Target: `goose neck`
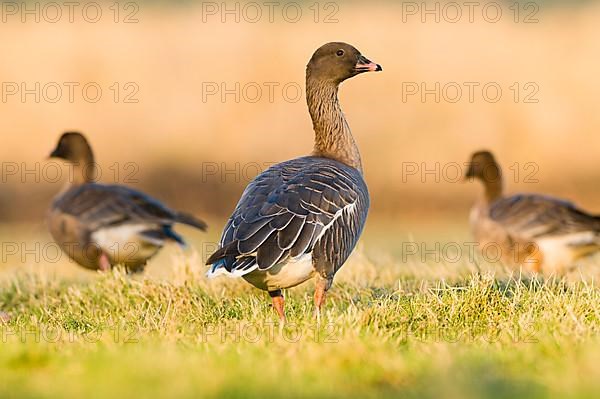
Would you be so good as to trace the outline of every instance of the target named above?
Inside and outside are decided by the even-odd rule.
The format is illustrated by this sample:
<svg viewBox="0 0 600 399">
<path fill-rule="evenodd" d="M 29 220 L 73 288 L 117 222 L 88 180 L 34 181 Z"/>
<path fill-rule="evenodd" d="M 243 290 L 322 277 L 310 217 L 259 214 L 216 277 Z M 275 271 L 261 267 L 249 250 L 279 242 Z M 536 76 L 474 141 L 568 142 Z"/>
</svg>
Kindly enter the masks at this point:
<svg viewBox="0 0 600 399">
<path fill-rule="evenodd" d="M 338 91 L 339 83 L 328 81 L 319 81 L 307 76 L 306 88 L 307 96 L 307 102 L 315 133 L 315 143 L 313 155 L 335 159 L 356 169 L 362 173 L 362 166 L 360 154 L 338 100 Z"/>
<path fill-rule="evenodd" d="M 495 201 L 502 197 L 503 193 L 503 187 L 502 178 L 498 175 L 497 177 L 484 179 L 483 182 L 485 190 L 484 191 L 484 196 L 487 203 L 490 204 Z"/>
<path fill-rule="evenodd" d="M 79 159 L 75 161 L 70 163 L 70 185 L 77 185 L 89 183 L 94 182 L 98 177 L 96 165 L 94 158 L 92 154 L 86 154 Z"/>
</svg>

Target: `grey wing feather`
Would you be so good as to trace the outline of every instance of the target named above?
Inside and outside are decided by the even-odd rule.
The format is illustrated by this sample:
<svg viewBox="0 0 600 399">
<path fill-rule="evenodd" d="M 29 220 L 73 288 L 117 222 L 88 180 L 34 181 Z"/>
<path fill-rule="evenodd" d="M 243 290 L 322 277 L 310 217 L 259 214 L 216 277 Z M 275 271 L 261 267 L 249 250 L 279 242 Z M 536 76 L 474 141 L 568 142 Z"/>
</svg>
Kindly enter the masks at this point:
<svg viewBox="0 0 600 399">
<path fill-rule="evenodd" d="M 254 268 L 267 269 L 278 263 L 313 251 L 318 240 L 328 239 L 329 230 L 333 228 L 338 237 L 329 239 L 334 242 L 338 238 L 345 242 L 346 248 L 337 258 L 328 260 L 342 264 L 354 246 L 364 223 L 369 204 L 366 186 L 359 172 L 354 169 L 331 159 L 312 157 L 304 157 L 278 164 L 258 176 L 245 190 L 223 233 L 219 249 L 208 259 L 207 264 L 213 264 L 213 271 L 221 267 L 230 272 L 247 272 Z M 346 230 L 347 225 L 358 227 Z"/>
<path fill-rule="evenodd" d="M 490 206 L 490 217 L 495 221 L 500 223 L 510 234 L 527 239 L 534 239 L 549 236 L 557 236 L 589 231 L 600 234 L 600 218 L 582 211 L 570 202 L 545 196 L 522 194 L 500 199 Z"/>
<path fill-rule="evenodd" d="M 203 230 L 207 227 L 204 222 L 192 216 L 171 210 L 155 199 L 143 193 L 124 186 L 96 184 L 92 183 L 80 186 L 60 197 L 54 205 L 58 209 L 65 213 L 76 217 L 91 230 L 96 230 L 103 227 L 131 223 L 145 223 L 166 226 L 176 223 L 184 223 Z"/>
</svg>

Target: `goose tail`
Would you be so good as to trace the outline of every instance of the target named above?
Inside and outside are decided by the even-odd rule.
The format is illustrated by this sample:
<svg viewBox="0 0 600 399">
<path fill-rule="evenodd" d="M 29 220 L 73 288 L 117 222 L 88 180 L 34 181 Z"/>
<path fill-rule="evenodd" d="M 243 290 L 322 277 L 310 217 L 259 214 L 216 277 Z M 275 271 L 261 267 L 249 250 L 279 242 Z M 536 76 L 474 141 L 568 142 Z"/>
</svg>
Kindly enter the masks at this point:
<svg viewBox="0 0 600 399">
<path fill-rule="evenodd" d="M 140 232 L 140 236 L 145 241 L 154 245 L 158 247 L 162 247 L 166 241 L 172 241 L 176 243 L 185 250 L 187 248 L 187 244 L 183 238 L 178 234 L 168 225 L 165 225 L 160 229 L 151 229 Z"/>
<path fill-rule="evenodd" d="M 202 220 L 192 215 L 186 213 L 180 212 L 176 212 L 175 222 L 179 223 L 194 227 L 202 231 L 207 231 L 207 224 Z"/>
<path fill-rule="evenodd" d="M 222 275 L 230 276 L 230 274 L 226 269 L 224 266 L 224 261 L 220 261 L 216 263 L 211 265 L 210 269 L 206 272 L 206 277 L 210 279 L 212 279 Z"/>
</svg>

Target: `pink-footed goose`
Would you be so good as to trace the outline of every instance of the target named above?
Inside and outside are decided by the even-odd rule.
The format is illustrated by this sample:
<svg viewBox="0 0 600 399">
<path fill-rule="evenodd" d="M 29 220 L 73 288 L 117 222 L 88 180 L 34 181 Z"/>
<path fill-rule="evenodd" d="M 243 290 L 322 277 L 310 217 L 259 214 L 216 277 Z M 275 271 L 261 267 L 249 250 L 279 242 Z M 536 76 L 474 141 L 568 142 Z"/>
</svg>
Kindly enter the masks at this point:
<svg viewBox="0 0 600 399">
<path fill-rule="evenodd" d="M 480 246 L 491 245 L 502 251 L 502 259 L 508 266 L 521 267 L 530 272 L 539 272 L 546 275 L 562 274 L 570 269 L 578 259 L 592 254 L 600 249 L 600 217 L 588 214 L 569 202 L 547 196 L 532 194 L 520 194 L 509 196 L 504 196 L 502 175 L 500 167 L 493 156 L 489 151 L 480 151 L 473 154 L 466 177 L 479 179 L 484 185 L 483 195 L 472 208 L 470 221 L 474 235 Z"/>
<path fill-rule="evenodd" d="M 381 71 L 381 66 L 370 61 L 351 45 L 339 42 L 324 44 L 313 55 L 306 68 L 306 96 L 315 134 L 315 145 L 312 155 L 283 162 L 268 169 L 247 186 L 224 230 L 218 250 L 208 259 L 207 264 L 212 266 L 208 273 L 209 277 L 223 273 L 242 277 L 257 288 L 268 291 L 281 321 L 285 323 L 284 300 L 281 290 L 295 286 L 313 277 L 317 279 L 314 301 L 317 318 L 336 273 L 345 262 L 355 246 L 364 227 L 369 207 L 369 195 L 363 176 L 360 154 L 338 100 L 339 83 L 364 72 Z"/>
<path fill-rule="evenodd" d="M 72 167 L 71 180 L 66 189 L 56 196 L 47 215 L 47 222 L 52 236 L 66 254 L 72 259 L 85 268 L 105 271 L 117 264 L 125 266 L 128 271 L 135 272 L 142 271 L 148 260 L 169 240 L 184 246 L 185 242 L 171 227 L 176 223 L 182 223 L 202 230 L 206 230 L 206 223 L 190 215 L 171 210 L 158 201 L 143 193 L 121 185 L 106 185 L 93 182 L 95 166 L 93 152 L 86 138 L 80 133 L 70 132 L 62 135 L 50 157 L 66 160 Z"/>
</svg>

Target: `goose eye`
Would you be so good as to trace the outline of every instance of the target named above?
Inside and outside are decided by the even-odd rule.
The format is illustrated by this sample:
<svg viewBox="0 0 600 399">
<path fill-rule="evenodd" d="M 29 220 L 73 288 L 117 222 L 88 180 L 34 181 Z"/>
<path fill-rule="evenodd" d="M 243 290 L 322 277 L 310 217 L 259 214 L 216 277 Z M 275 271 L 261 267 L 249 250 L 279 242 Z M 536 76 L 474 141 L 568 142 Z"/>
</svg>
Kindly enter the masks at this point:
<svg viewBox="0 0 600 399">
<path fill-rule="evenodd" d="M 341 49 L 337 51 L 336 54 L 336 55 L 340 57 L 344 55 L 344 50 Z"/>
</svg>

